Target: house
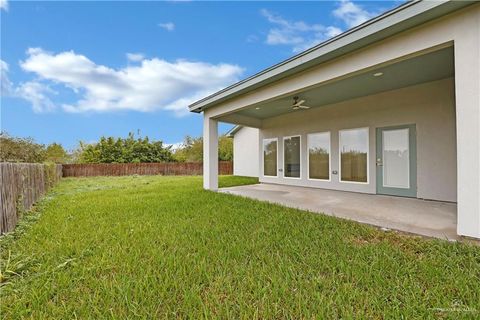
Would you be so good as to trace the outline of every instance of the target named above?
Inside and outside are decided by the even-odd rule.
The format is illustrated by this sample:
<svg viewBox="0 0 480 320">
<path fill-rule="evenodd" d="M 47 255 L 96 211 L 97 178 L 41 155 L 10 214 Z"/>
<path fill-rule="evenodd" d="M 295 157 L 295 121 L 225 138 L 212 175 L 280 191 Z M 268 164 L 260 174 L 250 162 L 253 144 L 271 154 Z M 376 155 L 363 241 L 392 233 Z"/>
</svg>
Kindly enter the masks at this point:
<svg viewBox="0 0 480 320">
<path fill-rule="evenodd" d="M 237 125 L 225 134 L 233 139 L 233 174 L 238 176 L 259 177 L 259 129 Z"/>
<path fill-rule="evenodd" d="M 480 238 L 480 3 L 473 1 L 410 1 L 293 57 L 190 105 L 190 111 L 204 114 L 204 189 L 214 190 L 218 188 L 217 146 L 219 121 L 259 129 L 258 139 L 260 178 L 261 183 L 347 191 L 361 193 L 407 197 L 456 203 L 457 231 L 458 235 Z"/>
</svg>

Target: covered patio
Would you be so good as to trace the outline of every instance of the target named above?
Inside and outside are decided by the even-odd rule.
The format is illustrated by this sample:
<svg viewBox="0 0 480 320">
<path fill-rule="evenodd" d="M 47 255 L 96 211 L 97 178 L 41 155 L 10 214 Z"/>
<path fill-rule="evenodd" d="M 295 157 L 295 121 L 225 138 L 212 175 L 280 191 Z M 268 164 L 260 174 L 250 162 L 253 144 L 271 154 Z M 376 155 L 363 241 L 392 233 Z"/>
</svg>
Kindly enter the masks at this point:
<svg viewBox="0 0 480 320">
<path fill-rule="evenodd" d="M 290 207 L 328 215 L 390 229 L 448 240 L 460 240 L 456 232 L 456 207 L 455 203 L 396 197 L 365 194 L 332 190 L 272 184 L 257 184 L 253 185 L 239 186 L 219 189 L 222 192 L 278 204 Z"/>
<path fill-rule="evenodd" d="M 222 122 L 259 129 L 259 160 L 259 181 L 265 185 L 235 189 L 228 191 L 288 205 L 344 217 L 367 223 L 431 236 L 454 239 L 459 235 L 480 239 L 480 27 L 480 3 L 466 1 L 411 1 L 401 6 L 278 64 L 190 105 L 190 112 L 203 112 L 204 120 L 204 189 L 218 190 L 218 123 Z M 299 108 L 296 101 L 306 102 L 304 108 Z"/>
</svg>

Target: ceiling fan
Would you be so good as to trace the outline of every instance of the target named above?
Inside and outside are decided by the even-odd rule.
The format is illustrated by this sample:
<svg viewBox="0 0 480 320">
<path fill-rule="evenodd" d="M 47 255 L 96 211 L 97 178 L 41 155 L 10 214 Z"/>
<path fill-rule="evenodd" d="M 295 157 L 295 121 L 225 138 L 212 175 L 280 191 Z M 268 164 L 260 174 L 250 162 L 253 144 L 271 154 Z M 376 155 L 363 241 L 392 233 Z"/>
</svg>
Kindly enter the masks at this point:
<svg viewBox="0 0 480 320">
<path fill-rule="evenodd" d="M 292 109 L 294 110 L 307 109 L 311 108 L 303 104 L 305 103 L 305 100 L 299 100 L 299 98 L 300 97 L 296 96 L 292 99 L 294 99 L 294 104 L 293 102 Z"/>
</svg>

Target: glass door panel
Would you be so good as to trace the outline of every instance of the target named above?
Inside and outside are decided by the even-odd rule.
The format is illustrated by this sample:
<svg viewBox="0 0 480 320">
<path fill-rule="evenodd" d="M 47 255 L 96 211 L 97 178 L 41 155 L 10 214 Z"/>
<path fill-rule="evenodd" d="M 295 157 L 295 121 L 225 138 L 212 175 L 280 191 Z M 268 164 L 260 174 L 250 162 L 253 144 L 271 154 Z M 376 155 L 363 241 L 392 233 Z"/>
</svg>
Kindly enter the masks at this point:
<svg viewBox="0 0 480 320">
<path fill-rule="evenodd" d="M 381 194 L 402 196 L 409 197 L 417 197 L 416 170 L 416 129 L 415 125 L 400 126 L 381 128 L 377 128 L 377 140 L 376 144 L 377 154 L 376 162 L 377 186 L 377 193 Z"/>
</svg>

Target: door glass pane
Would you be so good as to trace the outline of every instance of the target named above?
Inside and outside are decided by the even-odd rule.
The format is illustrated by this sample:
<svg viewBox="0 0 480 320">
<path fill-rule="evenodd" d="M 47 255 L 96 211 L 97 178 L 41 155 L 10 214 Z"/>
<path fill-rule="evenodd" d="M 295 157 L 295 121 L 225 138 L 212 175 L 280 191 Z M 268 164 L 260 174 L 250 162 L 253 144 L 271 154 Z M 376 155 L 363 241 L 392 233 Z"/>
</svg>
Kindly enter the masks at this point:
<svg viewBox="0 0 480 320">
<path fill-rule="evenodd" d="M 409 167 L 409 128 L 393 130 L 386 130 L 382 131 L 383 149 L 383 186 L 387 187 L 406 188 L 410 188 L 409 174 L 410 176 Z"/>
<path fill-rule="evenodd" d="M 340 141 L 339 142 L 341 158 L 341 181 L 363 182 L 367 182 L 368 150 L 368 128 L 361 129 L 343 130 L 339 132 Z"/>
<path fill-rule="evenodd" d="M 264 167 L 264 176 L 277 176 L 277 140 L 275 139 L 267 139 L 263 141 L 263 147 Z"/>
<path fill-rule="evenodd" d="M 284 138 L 284 177 L 291 177 L 300 178 L 300 136 Z"/>
<path fill-rule="evenodd" d="M 329 131 L 324 133 L 320 133 L 310 134 L 307 137 L 308 150 L 309 176 L 310 179 L 319 179 L 328 180 L 330 177 L 330 166 L 329 162 L 330 154 L 330 135 Z"/>
</svg>

